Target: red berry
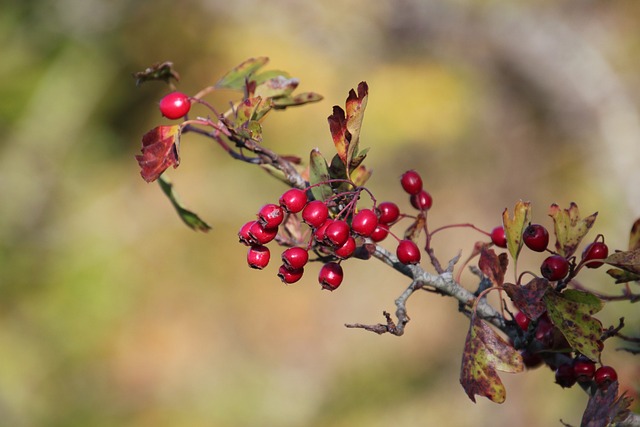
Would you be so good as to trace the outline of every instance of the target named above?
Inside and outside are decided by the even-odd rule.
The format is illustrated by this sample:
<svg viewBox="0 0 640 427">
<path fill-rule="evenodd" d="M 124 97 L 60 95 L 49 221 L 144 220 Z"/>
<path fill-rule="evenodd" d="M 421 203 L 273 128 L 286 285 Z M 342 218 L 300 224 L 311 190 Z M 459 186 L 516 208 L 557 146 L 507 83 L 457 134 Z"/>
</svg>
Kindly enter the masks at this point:
<svg viewBox="0 0 640 427">
<path fill-rule="evenodd" d="M 506 234 L 505 230 L 503 226 L 496 226 L 491 232 L 490 234 L 492 242 L 495 245 L 502 248 L 507 248 L 507 241 Z"/>
<path fill-rule="evenodd" d="M 302 211 L 302 218 L 305 223 L 314 228 L 318 227 L 327 220 L 328 216 L 328 209 L 324 202 L 318 200 L 314 200 L 306 204 L 306 205 Z"/>
<path fill-rule="evenodd" d="M 300 269 L 305 266 L 308 261 L 309 257 L 307 250 L 300 247 L 292 247 L 287 249 L 283 252 L 281 257 L 284 265 L 290 270 Z"/>
<path fill-rule="evenodd" d="M 339 287 L 343 279 L 343 272 L 342 267 L 337 263 L 333 262 L 329 262 L 324 264 L 319 273 L 318 279 L 323 289 L 326 289 L 332 291 Z"/>
<path fill-rule="evenodd" d="M 403 188 L 408 194 L 413 195 L 417 194 L 423 189 L 423 184 L 421 176 L 414 170 L 410 170 L 401 175 L 401 184 Z"/>
<path fill-rule="evenodd" d="M 566 363 L 561 365 L 556 369 L 555 374 L 555 380 L 557 384 L 564 388 L 568 388 L 573 386 L 576 382 L 576 376 L 572 364 Z"/>
<path fill-rule="evenodd" d="M 367 237 L 371 235 L 375 229 L 378 223 L 378 219 L 376 214 L 372 210 L 368 209 L 362 209 L 354 216 L 352 220 L 351 227 L 354 233 L 362 236 Z"/>
<path fill-rule="evenodd" d="M 371 240 L 375 242 L 379 242 L 383 240 L 388 236 L 389 232 L 388 226 L 384 224 L 378 224 L 371 235 L 370 236 Z"/>
<path fill-rule="evenodd" d="M 286 212 L 293 213 L 297 213 L 301 211 L 306 206 L 307 200 L 306 192 L 296 188 L 294 188 L 287 191 L 280 197 L 279 201 L 280 205 Z"/>
<path fill-rule="evenodd" d="M 350 235 L 350 227 L 345 221 L 341 220 L 335 220 L 330 224 L 328 225 L 325 231 L 325 241 L 328 241 L 332 246 L 336 247 L 340 247 L 346 242 Z"/>
<path fill-rule="evenodd" d="M 432 197 L 426 190 L 422 190 L 416 194 L 410 195 L 410 202 L 412 206 L 416 209 L 424 211 L 430 209 L 432 205 Z"/>
<path fill-rule="evenodd" d="M 250 267 L 256 269 L 262 269 L 267 266 L 270 259 L 270 253 L 269 249 L 265 246 L 260 245 L 256 245 L 249 248 L 247 254 L 247 261 Z"/>
<path fill-rule="evenodd" d="M 378 222 L 388 224 L 395 222 L 400 216 L 400 212 L 399 208 L 395 203 L 391 202 L 383 202 L 377 206 L 377 210 L 379 214 Z"/>
<path fill-rule="evenodd" d="M 609 385 L 617 380 L 617 373 L 613 367 L 609 366 L 602 366 L 595 371 L 594 376 L 595 381 L 599 388 L 604 389 L 608 388 Z"/>
<path fill-rule="evenodd" d="M 162 115 L 167 118 L 173 120 L 178 119 L 184 116 L 190 111 L 191 103 L 188 96 L 180 92 L 172 92 L 163 97 L 160 101 L 159 106 Z"/>
<path fill-rule="evenodd" d="M 356 243 L 355 239 L 350 235 L 346 242 L 341 246 L 335 249 L 334 253 L 338 258 L 342 259 L 346 259 L 350 257 L 354 252 L 356 248 Z"/>
<path fill-rule="evenodd" d="M 541 273 L 543 277 L 550 281 L 557 281 L 565 278 L 569 271 L 569 263 L 565 257 L 558 255 L 552 255 L 544 260 L 541 266 Z"/>
<path fill-rule="evenodd" d="M 291 284 L 296 282 L 302 278 L 304 272 L 304 268 L 300 268 L 292 270 L 288 269 L 285 265 L 281 265 L 279 269 L 278 276 L 283 282 L 287 284 Z"/>
<path fill-rule="evenodd" d="M 548 245 L 549 241 L 549 234 L 545 227 L 539 224 L 529 224 L 523 233 L 523 240 L 525 245 L 530 249 L 537 252 L 541 252 L 545 251 Z"/>
<path fill-rule="evenodd" d="M 543 357 L 538 353 L 533 353 L 525 349 L 520 351 L 524 364 L 527 369 L 531 369 L 535 368 L 539 366 L 543 363 Z"/>
<path fill-rule="evenodd" d="M 608 254 L 608 247 L 604 242 L 596 241 L 588 245 L 585 249 L 582 254 L 582 261 L 585 262 L 593 260 L 602 259 L 607 258 Z M 598 268 L 604 264 L 601 262 L 590 262 L 584 265 L 588 268 Z"/>
<path fill-rule="evenodd" d="M 523 331 L 527 331 L 530 323 L 530 320 L 523 312 L 519 311 L 515 314 L 514 319 L 515 321 L 518 325 Z"/>
<path fill-rule="evenodd" d="M 277 228 L 282 222 L 284 217 L 284 213 L 282 208 L 278 205 L 274 204 L 267 204 L 262 207 L 258 213 L 258 220 L 262 226 L 266 229 L 270 229 Z"/>
<path fill-rule="evenodd" d="M 416 243 L 410 240 L 406 239 L 400 241 L 397 247 L 396 252 L 399 261 L 404 264 L 416 264 L 420 262 L 421 256 L 421 252 Z"/>
<path fill-rule="evenodd" d="M 595 370 L 595 363 L 585 356 L 579 355 L 574 359 L 573 364 L 574 372 L 577 378 L 577 382 L 586 382 L 591 380 L 594 376 Z"/>
<path fill-rule="evenodd" d="M 242 226 L 238 233 L 239 241 L 241 243 L 246 244 L 244 245 L 249 246 L 253 243 L 250 234 L 249 236 L 249 231 L 250 227 L 257 221 L 249 221 Z"/>
<path fill-rule="evenodd" d="M 250 242 L 253 244 L 258 244 L 263 245 L 271 241 L 276 237 L 278 229 L 277 228 L 267 229 L 262 226 L 258 221 L 253 221 L 249 228 L 248 233 L 250 237 Z"/>
<path fill-rule="evenodd" d="M 325 239 L 326 235 L 326 230 L 329 225 L 335 221 L 332 219 L 327 219 L 325 222 L 315 229 L 314 234 L 314 238 L 316 242 L 320 244 L 324 244 Z"/>
<path fill-rule="evenodd" d="M 546 347 L 549 348 L 553 345 L 555 328 L 553 324 L 549 318 L 546 312 L 538 319 L 535 331 L 535 338 L 540 342 Z"/>
</svg>

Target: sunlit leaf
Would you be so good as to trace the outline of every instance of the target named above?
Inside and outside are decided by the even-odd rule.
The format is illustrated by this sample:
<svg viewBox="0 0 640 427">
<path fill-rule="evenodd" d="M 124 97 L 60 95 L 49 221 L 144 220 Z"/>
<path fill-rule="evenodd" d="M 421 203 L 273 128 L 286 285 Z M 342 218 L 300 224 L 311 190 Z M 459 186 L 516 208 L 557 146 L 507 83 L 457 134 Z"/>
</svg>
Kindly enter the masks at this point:
<svg viewBox="0 0 640 427">
<path fill-rule="evenodd" d="M 623 421 L 627 418 L 632 399 L 624 394 L 618 396 L 619 383 L 615 381 L 605 389 L 596 389 L 595 393 L 590 397 L 581 422 L 581 427 L 606 427 Z"/>
<path fill-rule="evenodd" d="M 558 328 L 572 348 L 594 361 L 598 360 L 600 353 L 600 341 L 602 333 L 602 323 L 591 316 L 600 311 L 604 305 L 602 301 L 593 294 L 578 290 L 568 289 L 561 293 L 552 291 L 545 294 L 544 298 L 549 317 L 554 325 Z"/>
<path fill-rule="evenodd" d="M 478 265 L 483 274 L 492 282 L 493 286 L 500 286 L 504 283 L 504 278 L 508 265 L 508 256 L 504 253 L 497 255 L 494 250 L 485 244 L 480 246 L 480 256 Z"/>
<path fill-rule="evenodd" d="M 293 106 L 298 106 L 306 104 L 320 101 L 323 99 L 322 95 L 312 92 L 306 92 L 293 96 L 289 96 L 277 98 L 272 100 L 272 104 L 273 108 L 278 109 L 282 109 Z"/>
<path fill-rule="evenodd" d="M 356 186 L 363 186 L 368 180 L 372 176 L 372 171 L 364 166 L 366 165 L 360 165 L 351 172 L 351 179 Z"/>
<path fill-rule="evenodd" d="M 346 126 L 347 130 L 351 136 L 348 147 L 347 154 L 347 161 L 350 163 L 353 157 L 358 154 L 359 146 L 359 139 L 363 120 L 368 98 L 368 85 L 365 81 L 358 83 L 357 92 L 352 89 L 350 91 L 346 101 Z"/>
<path fill-rule="evenodd" d="M 212 228 L 196 214 L 183 206 L 175 192 L 173 184 L 167 176 L 163 175 L 159 177 L 158 182 L 163 192 L 169 199 L 184 223 L 193 230 L 206 232 Z"/>
<path fill-rule="evenodd" d="M 265 99 L 268 98 L 275 98 L 284 96 L 288 96 L 296 89 L 299 84 L 299 79 L 293 78 L 288 78 L 281 76 L 277 76 L 257 85 L 253 96 L 259 96 Z"/>
<path fill-rule="evenodd" d="M 252 76 L 252 81 L 258 86 L 268 80 L 279 77 L 290 78 L 290 74 L 284 71 L 280 70 L 270 70 L 264 71 L 259 73 Z"/>
<path fill-rule="evenodd" d="M 312 149 L 310 156 L 310 184 L 315 185 L 313 184 L 323 183 L 313 187 L 311 189 L 313 196 L 318 200 L 324 200 L 330 197 L 333 193 L 330 185 L 324 183 L 330 179 L 329 169 L 326 161 L 318 149 Z"/>
<path fill-rule="evenodd" d="M 328 117 L 329 126 L 333 141 L 338 155 L 346 167 L 347 164 L 347 152 L 351 136 L 346 126 L 346 118 L 344 110 L 338 106 L 334 106 L 332 115 Z"/>
<path fill-rule="evenodd" d="M 238 65 L 222 77 L 215 85 L 216 88 L 223 88 L 237 90 L 243 90 L 247 79 L 254 73 L 269 62 L 268 57 L 259 57 L 257 58 L 251 58 Z"/>
<path fill-rule="evenodd" d="M 148 81 L 159 80 L 169 83 L 171 79 L 179 81 L 180 77 L 177 71 L 173 69 L 173 63 L 169 61 L 157 63 L 147 68 L 143 71 L 134 73 L 133 75 L 136 79 L 136 87 Z"/>
<path fill-rule="evenodd" d="M 141 175 L 145 181 L 150 182 L 155 181 L 168 167 L 172 166 L 175 168 L 180 164 L 179 151 L 179 144 L 181 132 L 181 128 L 178 124 L 171 126 L 159 126 L 146 133 L 142 138 L 142 155 L 135 155 L 141 169 Z"/>
<path fill-rule="evenodd" d="M 483 321 L 473 314 L 469 331 L 466 338 L 462 361 L 460 382 L 470 399 L 475 403 L 475 395 L 483 396 L 497 403 L 503 403 L 506 398 L 506 390 L 497 372 L 498 371 L 514 373 L 522 372 L 524 368 L 522 357 L 516 350 Z"/>
<path fill-rule="evenodd" d="M 509 252 L 514 260 L 517 260 L 518 256 L 523 244 L 523 232 L 530 222 L 531 211 L 530 202 L 524 202 L 520 200 L 515 204 L 513 217 L 509 217 L 508 209 L 503 210 L 503 225 L 505 230 L 507 241 L 507 247 Z"/>
<path fill-rule="evenodd" d="M 529 318 L 535 320 L 539 318 L 547 309 L 545 302 L 543 298 L 546 292 L 551 289 L 548 280 L 541 278 L 535 278 L 525 285 L 520 285 L 508 283 L 503 284 L 503 288 L 512 300 L 515 306 Z"/>
<path fill-rule="evenodd" d="M 568 209 L 562 209 L 556 204 L 552 204 L 549 210 L 549 216 L 554 220 L 554 229 L 556 237 L 555 247 L 557 252 L 564 257 L 569 257 L 573 255 L 583 238 L 588 232 L 597 218 L 597 212 L 583 219 L 580 218 L 578 206 L 573 201 Z"/>
</svg>

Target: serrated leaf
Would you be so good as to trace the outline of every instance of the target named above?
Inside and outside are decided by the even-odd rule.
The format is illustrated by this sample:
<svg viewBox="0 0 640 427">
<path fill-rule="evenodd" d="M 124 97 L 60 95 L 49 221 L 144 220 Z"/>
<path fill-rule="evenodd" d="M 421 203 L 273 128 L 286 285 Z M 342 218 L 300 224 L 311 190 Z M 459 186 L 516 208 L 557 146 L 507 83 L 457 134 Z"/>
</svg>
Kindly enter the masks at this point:
<svg viewBox="0 0 640 427">
<path fill-rule="evenodd" d="M 497 255 L 493 249 L 489 248 L 489 245 L 483 244 L 480 248 L 480 257 L 478 262 L 478 266 L 482 272 L 491 282 L 495 286 L 500 286 L 504 283 L 504 278 L 508 265 L 508 256 L 504 253 Z"/>
<path fill-rule="evenodd" d="M 351 136 L 346 126 L 346 118 L 344 110 L 338 106 L 334 106 L 332 114 L 328 118 L 329 127 L 337 154 L 345 166 L 347 165 L 347 155 L 349 143 Z"/>
<path fill-rule="evenodd" d="M 168 177 L 164 175 L 159 177 L 158 182 L 163 192 L 167 196 L 182 220 L 187 226 L 196 231 L 201 231 L 206 232 L 212 228 L 195 213 L 185 208 L 180 201 L 175 191 L 172 183 Z"/>
<path fill-rule="evenodd" d="M 359 139 L 363 120 L 368 98 L 368 86 L 365 81 L 358 83 L 357 92 L 352 89 L 350 91 L 346 101 L 346 128 L 351 136 L 348 147 L 347 154 L 347 161 L 350 165 L 354 156 L 358 154 L 359 146 Z"/>
<path fill-rule="evenodd" d="M 549 210 L 549 216 L 553 219 L 556 238 L 555 248 L 558 253 L 566 258 L 574 254 L 581 241 L 591 228 L 597 217 L 597 212 L 583 219 L 580 218 L 578 206 L 573 201 L 568 209 L 562 209 L 556 204 L 552 204 Z"/>
<path fill-rule="evenodd" d="M 628 272 L 636 274 L 640 274 L 640 249 L 635 249 L 633 250 L 616 252 L 610 255 L 602 261 L 608 264 L 612 265 L 621 269 Z"/>
<path fill-rule="evenodd" d="M 257 86 L 254 92 L 254 96 L 259 96 L 265 99 L 270 98 L 276 98 L 290 95 L 295 90 L 299 84 L 299 79 L 295 78 L 287 78 L 283 76 L 277 76 L 257 85 Z"/>
<path fill-rule="evenodd" d="M 549 317 L 554 325 L 558 328 L 572 348 L 594 361 L 597 361 L 600 355 L 600 341 L 602 333 L 602 323 L 591 316 L 603 309 L 603 302 L 593 294 L 578 290 L 568 289 L 561 293 L 557 292 L 547 292 L 544 297 Z"/>
<path fill-rule="evenodd" d="M 507 241 L 507 247 L 509 252 L 514 260 L 517 260 L 518 256 L 523 244 L 523 232 L 530 222 L 531 211 L 530 202 L 524 202 L 521 200 L 515 204 L 513 217 L 509 217 L 508 209 L 503 210 L 503 225 L 505 230 Z"/>
<path fill-rule="evenodd" d="M 372 175 L 372 171 L 364 165 L 360 165 L 352 171 L 350 176 L 352 181 L 355 185 L 359 187 L 364 185 Z"/>
<path fill-rule="evenodd" d="M 598 388 L 592 396 L 590 397 L 581 422 L 581 427 L 606 427 L 623 421 L 627 418 L 632 400 L 624 394 L 618 396 L 619 385 L 617 381 L 613 381 L 605 390 Z"/>
<path fill-rule="evenodd" d="M 475 395 L 483 396 L 497 403 L 503 403 L 506 398 L 506 390 L 499 377 L 497 371 L 515 373 L 524 371 L 522 356 L 490 327 L 483 321 L 473 314 L 469 331 L 466 338 L 462 361 L 460 382 L 470 399 L 475 403 Z"/>
<path fill-rule="evenodd" d="M 294 97 L 289 96 L 277 98 L 272 100 L 272 104 L 273 108 L 278 109 L 284 109 L 288 107 L 297 106 L 320 101 L 324 98 L 322 95 L 312 92 L 306 92 L 293 96 Z"/>
<path fill-rule="evenodd" d="M 551 287 L 547 279 L 541 278 L 535 278 L 525 285 L 519 285 L 508 283 L 503 284 L 503 288 L 514 304 L 518 309 L 526 315 L 529 319 L 536 320 L 547 310 L 545 302 L 543 298 L 545 294 Z"/>
<path fill-rule="evenodd" d="M 181 126 L 177 125 L 171 126 L 159 126 L 146 133 L 142 138 L 142 155 L 135 155 L 141 169 L 141 175 L 145 181 L 150 182 L 155 181 L 168 167 L 172 166 L 175 168 L 180 164 L 179 150 L 179 146 L 181 131 Z"/>
<path fill-rule="evenodd" d="M 244 90 L 245 85 L 248 78 L 259 69 L 268 63 L 268 57 L 259 57 L 255 58 L 251 58 L 243 62 L 224 75 L 215 85 L 216 88 L 223 88 L 237 90 Z"/>
<path fill-rule="evenodd" d="M 328 181 L 330 177 L 328 166 L 326 161 L 318 149 L 312 149 L 310 156 L 310 184 L 312 185 Z M 316 200 L 324 200 L 332 196 L 333 192 L 331 186 L 328 184 L 321 184 L 313 187 L 311 189 L 313 195 Z"/>
<path fill-rule="evenodd" d="M 180 77 L 177 71 L 173 69 L 173 63 L 169 61 L 157 63 L 147 68 L 143 71 L 134 73 L 132 76 L 136 78 L 136 87 L 148 81 L 159 80 L 169 83 L 171 79 L 179 81 Z"/>
</svg>

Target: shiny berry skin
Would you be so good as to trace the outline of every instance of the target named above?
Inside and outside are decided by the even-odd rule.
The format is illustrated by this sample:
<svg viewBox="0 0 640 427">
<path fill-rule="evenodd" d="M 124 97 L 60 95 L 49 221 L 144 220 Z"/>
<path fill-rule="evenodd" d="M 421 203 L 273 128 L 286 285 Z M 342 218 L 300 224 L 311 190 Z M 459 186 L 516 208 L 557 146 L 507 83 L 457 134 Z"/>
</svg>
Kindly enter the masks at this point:
<svg viewBox="0 0 640 427">
<path fill-rule="evenodd" d="M 278 202 L 285 212 L 292 213 L 297 213 L 303 210 L 307 202 L 307 196 L 305 191 L 295 188 L 293 188 L 283 193 Z"/>
<path fill-rule="evenodd" d="M 573 386 L 576 382 L 577 379 L 575 374 L 574 369 L 571 363 L 566 363 L 561 365 L 556 369 L 555 374 L 555 382 L 564 388 L 568 388 Z"/>
<path fill-rule="evenodd" d="M 396 252 L 399 261 L 405 265 L 410 264 L 416 264 L 420 262 L 421 256 L 421 252 L 416 243 L 411 240 L 406 239 L 400 241 L 397 247 Z"/>
<path fill-rule="evenodd" d="M 163 97 L 160 101 L 159 106 L 162 115 L 167 118 L 173 120 L 184 117 L 189 111 L 191 106 L 191 103 L 188 96 L 180 92 L 172 92 Z"/>
<path fill-rule="evenodd" d="M 299 269 L 305 266 L 309 258 L 308 251 L 300 247 L 292 247 L 287 249 L 283 252 L 281 257 L 284 265 L 290 270 L 294 270 Z"/>
<path fill-rule="evenodd" d="M 325 289 L 332 291 L 338 288 L 342 282 L 343 278 L 343 270 L 339 263 L 332 262 L 328 262 L 321 268 L 318 276 L 318 280 L 324 290 Z"/>
<path fill-rule="evenodd" d="M 548 245 L 549 241 L 549 234 L 545 227 L 539 224 L 529 224 L 526 228 L 523 233 L 523 241 L 526 246 L 530 249 L 537 252 L 541 252 L 545 251 Z"/>
<path fill-rule="evenodd" d="M 386 224 L 390 224 L 396 221 L 400 217 L 400 212 L 399 208 L 395 203 L 391 202 L 383 202 L 376 207 L 379 214 L 378 222 Z"/>
<path fill-rule="evenodd" d="M 402 175 L 400 180 L 402 187 L 408 194 L 413 195 L 418 194 L 423 188 L 423 184 L 422 179 L 418 172 L 414 170 L 409 170 Z"/>
<path fill-rule="evenodd" d="M 378 223 L 378 217 L 372 210 L 368 209 L 361 209 L 353 218 L 351 224 L 351 228 L 353 232 L 364 237 L 367 237 L 371 235 L 375 229 Z"/>
<path fill-rule="evenodd" d="M 250 243 L 255 244 L 263 245 L 271 241 L 276 237 L 278 229 L 276 228 L 267 229 L 262 226 L 258 221 L 254 221 L 249 228 L 248 233 L 250 237 Z"/>
<path fill-rule="evenodd" d="M 346 242 L 350 235 L 350 227 L 345 221 L 341 220 L 335 220 L 330 224 L 328 225 L 325 231 L 325 241 L 329 242 L 332 246 L 336 247 L 340 247 Z"/>
<path fill-rule="evenodd" d="M 270 258 L 270 253 L 269 249 L 265 246 L 259 245 L 254 245 L 249 248 L 247 254 L 247 261 L 250 267 L 252 268 L 261 270 L 268 265 Z"/>
<path fill-rule="evenodd" d="M 242 226 L 238 233 L 239 241 L 239 242 L 245 244 L 243 245 L 250 246 L 253 242 L 251 236 L 249 235 L 249 231 L 250 227 L 257 221 L 249 221 Z"/>
<path fill-rule="evenodd" d="M 292 270 L 288 269 L 285 265 L 281 265 L 279 269 L 278 276 L 283 282 L 287 284 L 291 284 L 299 281 L 302 277 L 304 272 L 304 268 L 301 268 Z"/>
<path fill-rule="evenodd" d="M 597 385 L 601 389 L 606 389 L 609 385 L 617 380 L 617 373 L 613 367 L 609 366 L 602 366 L 596 370 L 594 374 L 594 379 Z"/>
<path fill-rule="evenodd" d="M 591 380 L 594 376 L 596 370 L 595 363 L 586 357 L 586 356 L 580 355 L 574 359 L 573 364 L 574 372 L 576 376 L 578 382 L 586 382 Z"/>
<path fill-rule="evenodd" d="M 383 224 L 378 224 L 378 226 L 374 229 L 373 233 L 369 236 L 373 242 L 379 242 L 383 240 L 387 237 L 389 233 L 389 229 L 387 225 Z"/>
<path fill-rule="evenodd" d="M 499 247 L 503 248 L 507 248 L 507 241 L 506 234 L 505 230 L 503 226 L 497 226 L 491 231 L 490 236 L 493 244 Z"/>
<path fill-rule="evenodd" d="M 314 228 L 316 228 L 323 224 L 328 218 L 328 208 L 323 202 L 318 200 L 314 200 L 306 204 L 306 205 L 302 211 L 302 218 L 305 223 Z"/>
<path fill-rule="evenodd" d="M 266 229 L 271 229 L 276 228 L 282 223 L 284 216 L 284 212 L 282 208 L 278 205 L 274 204 L 267 204 L 262 207 L 258 213 L 258 220 L 262 226 Z"/>
<path fill-rule="evenodd" d="M 430 209 L 433 201 L 431 196 L 426 190 L 422 190 L 416 194 L 410 196 L 410 202 L 412 206 L 416 209 L 424 211 Z"/>
<path fill-rule="evenodd" d="M 318 227 L 315 229 L 314 234 L 314 238 L 317 243 L 324 244 L 325 239 L 326 235 L 326 230 L 329 225 L 335 221 L 332 219 L 328 219 Z"/>
<path fill-rule="evenodd" d="M 557 281 L 565 278 L 569 271 L 569 263 L 566 258 L 559 255 L 552 255 L 544 260 L 541 266 L 541 273 L 543 277 L 550 281 Z"/>
<path fill-rule="evenodd" d="M 536 326 L 535 333 L 535 339 L 542 343 L 545 347 L 549 348 L 553 345 L 555 328 L 553 324 L 546 313 L 539 317 L 538 322 Z"/>
<path fill-rule="evenodd" d="M 341 246 L 334 249 L 334 255 L 341 259 L 346 259 L 350 257 L 355 251 L 356 247 L 356 242 L 353 236 L 349 236 L 346 242 Z"/>
<path fill-rule="evenodd" d="M 582 254 L 582 261 L 584 262 L 594 260 L 607 258 L 608 254 L 608 247 L 604 242 L 596 241 L 589 244 L 585 249 Z M 598 268 L 604 264 L 601 262 L 590 262 L 584 265 L 588 268 Z"/>
<path fill-rule="evenodd" d="M 530 320 L 523 312 L 519 311 L 514 315 L 514 320 L 523 331 L 527 331 L 530 323 Z"/>
</svg>

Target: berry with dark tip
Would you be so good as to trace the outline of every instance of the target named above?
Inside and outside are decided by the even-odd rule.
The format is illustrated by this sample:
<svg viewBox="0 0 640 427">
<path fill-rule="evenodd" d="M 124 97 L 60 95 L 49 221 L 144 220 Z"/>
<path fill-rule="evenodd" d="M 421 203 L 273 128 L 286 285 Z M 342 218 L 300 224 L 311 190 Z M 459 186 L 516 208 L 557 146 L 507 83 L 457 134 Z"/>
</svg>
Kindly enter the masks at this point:
<svg viewBox="0 0 640 427">
<path fill-rule="evenodd" d="M 574 372 L 576 376 L 578 382 L 584 382 L 591 381 L 593 378 L 596 370 L 595 363 L 584 355 L 579 355 L 574 359 L 573 364 Z"/>
<path fill-rule="evenodd" d="M 249 248 L 247 254 L 247 261 L 250 267 L 252 268 L 261 270 L 268 265 L 270 258 L 270 253 L 269 249 L 265 246 L 259 245 L 254 245 Z"/>
<path fill-rule="evenodd" d="M 282 208 L 278 205 L 274 204 L 267 204 L 262 207 L 258 213 L 258 220 L 263 227 L 267 229 L 271 229 L 276 228 L 282 223 L 284 217 L 284 213 Z"/>
<path fill-rule="evenodd" d="M 271 241 L 276 237 L 278 229 L 276 228 L 265 228 L 257 221 L 253 221 L 251 225 L 248 230 L 248 234 L 250 237 L 250 242 L 253 244 L 257 243 L 258 244 L 263 245 Z"/>
<path fill-rule="evenodd" d="M 537 252 L 541 252 L 545 251 L 548 245 L 549 241 L 549 234 L 545 227 L 539 224 L 529 224 L 525 229 L 523 233 L 523 240 L 525 245 L 530 249 Z"/>
<path fill-rule="evenodd" d="M 335 249 L 334 252 L 335 256 L 341 259 L 346 259 L 350 257 L 355 251 L 356 247 L 356 242 L 353 236 L 349 236 L 346 242 L 341 246 Z"/>
<path fill-rule="evenodd" d="M 332 246 L 336 247 L 340 247 L 346 242 L 350 235 L 350 227 L 345 221 L 341 220 L 335 220 L 330 224 L 328 225 L 325 231 L 325 241 L 328 241 Z"/>
<path fill-rule="evenodd" d="M 395 203 L 391 202 L 382 202 L 377 207 L 377 211 L 379 215 L 378 222 L 386 224 L 390 224 L 396 221 L 400 217 L 400 212 L 399 208 Z"/>
<path fill-rule="evenodd" d="M 285 265 L 281 265 L 279 269 L 278 276 L 283 282 L 287 284 L 291 284 L 299 281 L 302 277 L 304 272 L 304 268 L 300 268 L 292 270 L 288 269 Z"/>
<path fill-rule="evenodd" d="M 283 193 L 279 200 L 279 205 L 283 208 L 285 212 L 292 213 L 297 213 L 303 210 L 307 202 L 307 196 L 305 191 L 295 188 L 293 188 Z"/>
<path fill-rule="evenodd" d="M 308 251 L 300 247 L 292 247 L 287 249 L 282 253 L 281 258 L 285 266 L 290 270 L 294 270 L 299 269 L 305 266 L 309 258 Z"/>
<path fill-rule="evenodd" d="M 339 263 L 332 262 L 328 262 L 321 268 L 318 276 L 318 280 L 324 290 L 325 289 L 332 291 L 338 288 L 342 282 L 343 278 L 343 270 Z"/>
<path fill-rule="evenodd" d="M 543 277 L 550 281 L 556 281 L 564 279 L 567 275 L 569 271 L 569 263 L 565 257 L 558 255 L 552 255 L 544 260 L 541 266 L 541 273 Z"/>
</svg>

